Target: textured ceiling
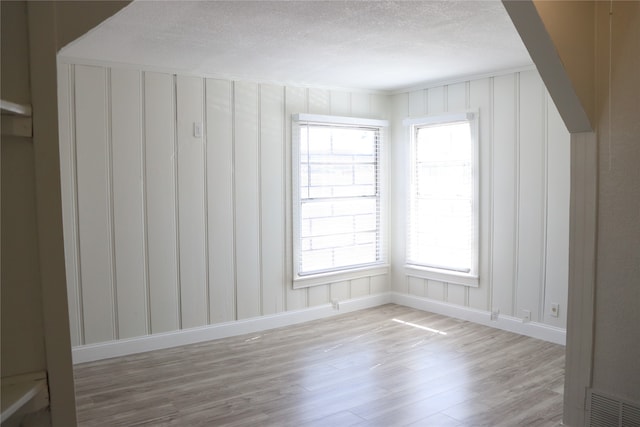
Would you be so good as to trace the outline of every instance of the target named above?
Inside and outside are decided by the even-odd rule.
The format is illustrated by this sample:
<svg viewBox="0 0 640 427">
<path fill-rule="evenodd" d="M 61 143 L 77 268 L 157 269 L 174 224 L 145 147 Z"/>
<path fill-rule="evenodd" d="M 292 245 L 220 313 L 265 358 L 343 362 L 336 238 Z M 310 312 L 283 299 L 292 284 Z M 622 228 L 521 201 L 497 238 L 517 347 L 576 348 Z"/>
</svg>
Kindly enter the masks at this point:
<svg viewBox="0 0 640 427">
<path fill-rule="evenodd" d="M 137 65 L 232 79 L 330 87 L 383 90 L 395 90 L 503 70 L 529 66 L 533 63 L 500 1 L 178 1 L 135 1 L 98 27 L 63 49 L 62 56 Z"/>
</svg>

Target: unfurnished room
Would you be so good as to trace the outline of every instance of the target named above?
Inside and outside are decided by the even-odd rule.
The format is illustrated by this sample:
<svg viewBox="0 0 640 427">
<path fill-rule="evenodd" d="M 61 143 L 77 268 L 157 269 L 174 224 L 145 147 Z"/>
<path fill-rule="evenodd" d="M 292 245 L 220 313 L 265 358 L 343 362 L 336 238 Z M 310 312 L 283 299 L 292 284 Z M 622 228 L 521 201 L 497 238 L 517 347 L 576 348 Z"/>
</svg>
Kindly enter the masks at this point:
<svg viewBox="0 0 640 427">
<path fill-rule="evenodd" d="M 2 2 L 2 426 L 560 426 L 640 426 L 640 336 L 638 332 L 640 253 L 638 145 L 638 53 L 639 2 L 437 1 L 136 1 L 128 2 Z"/>
</svg>

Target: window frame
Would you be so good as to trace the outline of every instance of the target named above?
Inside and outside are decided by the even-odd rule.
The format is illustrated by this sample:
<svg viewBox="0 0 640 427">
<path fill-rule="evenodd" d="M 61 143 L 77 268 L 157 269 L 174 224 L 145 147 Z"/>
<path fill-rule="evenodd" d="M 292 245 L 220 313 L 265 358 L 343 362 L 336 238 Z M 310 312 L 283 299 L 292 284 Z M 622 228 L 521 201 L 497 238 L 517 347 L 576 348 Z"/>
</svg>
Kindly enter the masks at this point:
<svg viewBox="0 0 640 427">
<path fill-rule="evenodd" d="M 386 177 L 387 173 L 386 136 L 389 124 L 387 120 L 300 113 L 292 115 L 291 159 L 292 207 L 292 228 L 291 233 L 293 288 L 296 289 L 348 280 L 387 274 L 389 271 L 387 241 L 387 186 Z M 300 156 L 300 127 L 313 124 L 327 126 L 339 126 L 355 128 L 376 128 L 378 132 L 378 143 L 377 176 L 379 224 L 377 245 L 380 255 L 380 260 L 371 264 L 348 266 L 325 271 L 300 274 L 301 239 Z"/>
<path fill-rule="evenodd" d="M 405 232 L 405 273 L 409 276 L 474 287 L 479 287 L 480 247 L 480 164 L 479 118 L 477 111 L 466 111 L 457 113 L 445 113 L 414 118 L 407 118 L 402 122 L 408 133 L 407 144 L 407 164 L 406 189 L 407 193 L 406 208 L 406 214 L 407 226 Z M 472 223 L 473 227 L 472 236 L 472 248 L 473 254 L 471 267 L 469 272 L 463 272 L 457 270 L 417 264 L 409 262 L 409 234 L 411 230 L 410 219 L 412 204 L 413 171 L 415 170 L 415 147 L 418 129 L 426 126 L 443 125 L 465 121 L 469 123 L 472 148 L 472 177 L 473 181 L 472 198 Z"/>
</svg>

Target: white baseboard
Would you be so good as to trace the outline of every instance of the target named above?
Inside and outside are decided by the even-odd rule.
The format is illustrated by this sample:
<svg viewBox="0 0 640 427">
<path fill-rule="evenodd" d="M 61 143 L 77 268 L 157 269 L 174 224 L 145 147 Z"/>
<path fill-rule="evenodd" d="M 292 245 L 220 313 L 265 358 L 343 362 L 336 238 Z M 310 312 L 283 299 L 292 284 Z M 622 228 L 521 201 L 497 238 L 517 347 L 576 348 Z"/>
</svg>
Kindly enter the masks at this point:
<svg viewBox="0 0 640 427">
<path fill-rule="evenodd" d="M 460 319 L 519 334 L 563 345 L 566 343 L 566 330 L 552 326 L 536 322 L 528 322 L 524 323 L 518 318 L 510 316 L 499 315 L 497 320 L 491 320 L 491 312 L 451 304 L 411 295 L 391 292 L 391 302 L 397 304 Z"/>
<path fill-rule="evenodd" d="M 73 364 L 76 364 L 191 344 L 277 328 L 333 316 L 391 303 L 461 319 L 555 343 L 565 345 L 567 331 L 563 329 L 535 322 L 524 323 L 518 318 L 502 315 L 496 320 L 491 320 L 490 312 L 446 303 L 425 298 L 394 292 L 390 292 L 340 302 L 340 310 L 334 310 L 330 303 L 306 309 L 194 328 L 140 337 L 74 347 L 72 351 Z"/>
<path fill-rule="evenodd" d="M 146 336 L 73 347 L 72 352 L 73 363 L 77 364 L 150 351 L 174 347 L 261 331 L 310 321 L 391 303 L 391 296 L 388 292 L 350 300 L 340 301 L 339 310 L 334 310 L 331 304 L 327 304 L 302 310 L 285 312 L 276 314 L 206 326 Z"/>
</svg>

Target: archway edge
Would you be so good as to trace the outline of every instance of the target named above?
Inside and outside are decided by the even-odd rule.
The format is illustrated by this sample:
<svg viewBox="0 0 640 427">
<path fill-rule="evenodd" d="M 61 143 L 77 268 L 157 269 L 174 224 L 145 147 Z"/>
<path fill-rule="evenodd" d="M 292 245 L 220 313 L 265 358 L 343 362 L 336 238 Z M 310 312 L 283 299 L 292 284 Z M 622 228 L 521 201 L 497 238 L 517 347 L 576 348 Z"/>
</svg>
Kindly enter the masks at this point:
<svg viewBox="0 0 640 427">
<path fill-rule="evenodd" d="M 596 25 L 595 2 L 574 1 L 570 2 L 549 2 L 528 0 L 518 1 L 502 1 L 532 58 L 571 135 L 571 196 L 570 221 L 569 278 L 565 382 L 563 424 L 573 426 L 584 425 L 587 413 L 586 394 L 592 383 L 593 368 L 595 280 L 596 276 L 597 232 L 598 161 L 597 138 L 594 125 L 597 121 L 595 104 L 596 94 L 595 67 Z"/>
<path fill-rule="evenodd" d="M 519 1 L 504 0 L 503 4 L 522 39 L 569 131 L 573 133 L 594 131 L 595 118 L 595 9 L 594 2 L 573 1 L 567 2 L 550 2 L 529 0 Z"/>
</svg>

